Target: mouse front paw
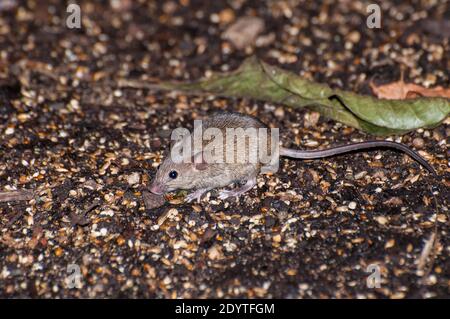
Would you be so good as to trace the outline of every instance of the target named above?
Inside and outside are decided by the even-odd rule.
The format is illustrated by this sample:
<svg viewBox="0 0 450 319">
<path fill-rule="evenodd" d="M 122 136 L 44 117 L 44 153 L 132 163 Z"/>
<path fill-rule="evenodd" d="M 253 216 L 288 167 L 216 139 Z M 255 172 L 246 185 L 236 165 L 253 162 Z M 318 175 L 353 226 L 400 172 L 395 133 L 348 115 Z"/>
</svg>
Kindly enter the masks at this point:
<svg viewBox="0 0 450 319">
<path fill-rule="evenodd" d="M 195 200 L 197 200 L 197 201 L 199 204 L 201 200 L 201 196 L 207 191 L 204 189 L 200 189 L 198 190 L 193 192 L 189 194 L 185 197 L 185 202 L 189 203 Z"/>
<path fill-rule="evenodd" d="M 218 198 L 222 200 L 224 200 L 231 197 L 238 197 L 243 194 L 252 189 L 256 184 L 256 178 L 252 178 L 248 180 L 247 181 L 244 186 L 231 190 L 223 190 L 219 192 Z"/>
</svg>

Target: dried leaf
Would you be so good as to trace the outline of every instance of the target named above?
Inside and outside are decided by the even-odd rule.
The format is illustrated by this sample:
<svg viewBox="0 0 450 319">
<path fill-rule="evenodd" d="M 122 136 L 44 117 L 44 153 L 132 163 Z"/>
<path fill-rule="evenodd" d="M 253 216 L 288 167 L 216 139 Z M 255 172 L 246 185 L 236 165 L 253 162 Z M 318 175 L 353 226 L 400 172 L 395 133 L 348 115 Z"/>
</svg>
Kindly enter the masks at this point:
<svg viewBox="0 0 450 319">
<path fill-rule="evenodd" d="M 403 99 L 409 99 L 419 97 L 421 96 L 426 97 L 441 97 L 450 98 L 450 89 L 446 89 L 440 86 L 433 88 L 426 88 L 422 86 L 416 84 L 410 83 L 405 83 L 403 79 L 399 80 L 399 81 L 383 85 L 377 86 L 371 81 L 370 86 L 374 93 L 378 98 L 389 99 L 391 100 L 396 99 L 402 100 Z"/>
</svg>

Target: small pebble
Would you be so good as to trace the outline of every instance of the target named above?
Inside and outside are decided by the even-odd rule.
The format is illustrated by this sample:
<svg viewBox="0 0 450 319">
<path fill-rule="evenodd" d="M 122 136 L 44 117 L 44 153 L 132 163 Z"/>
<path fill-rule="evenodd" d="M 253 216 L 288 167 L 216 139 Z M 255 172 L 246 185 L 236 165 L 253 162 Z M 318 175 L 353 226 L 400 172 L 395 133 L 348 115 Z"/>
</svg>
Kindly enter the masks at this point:
<svg viewBox="0 0 450 319">
<path fill-rule="evenodd" d="M 418 149 L 420 149 L 424 147 L 424 140 L 421 138 L 414 138 L 412 142 L 413 146 Z"/>
</svg>

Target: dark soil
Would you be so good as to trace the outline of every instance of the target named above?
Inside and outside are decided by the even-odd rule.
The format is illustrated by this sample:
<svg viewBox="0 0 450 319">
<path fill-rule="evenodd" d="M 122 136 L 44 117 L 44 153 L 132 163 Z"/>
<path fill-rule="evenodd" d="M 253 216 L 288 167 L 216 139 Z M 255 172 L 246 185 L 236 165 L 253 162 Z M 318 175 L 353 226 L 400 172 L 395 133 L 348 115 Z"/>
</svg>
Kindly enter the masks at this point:
<svg viewBox="0 0 450 319">
<path fill-rule="evenodd" d="M 392 151 L 374 151 L 311 161 L 283 160 L 278 174 L 258 178 L 258 187 L 236 200 L 220 201 L 212 191 L 200 204 L 183 204 L 183 193 L 173 194 L 162 207 L 146 210 L 142 196 L 169 144 L 162 131 L 182 126 L 191 127 L 193 120 L 221 109 L 255 115 L 269 125 L 282 128 L 281 136 L 286 146 L 312 149 L 374 138 L 322 117 L 317 120 L 314 113 L 251 100 L 190 96 L 168 92 L 118 88 L 117 79 L 154 79 L 195 80 L 212 72 L 235 69 L 245 58 L 254 54 L 263 60 L 332 86 L 371 95 L 369 82 L 386 83 L 398 80 L 403 67 L 406 81 L 429 86 L 450 86 L 450 47 L 447 29 L 450 18 L 450 1 L 382 1 L 382 28 L 366 28 L 366 3 L 357 1 L 127 1 L 79 1 L 82 11 L 82 29 L 70 29 L 65 26 L 66 8 L 62 1 L 8 1 L 10 5 L 0 4 L 0 191 L 34 190 L 34 200 L 0 202 L 0 297 L 128 297 L 171 298 L 182 297 L 373 298 L 450 297 L 449 179 L 448 142 L 450 127 L 448 119 L 435 129 L 421 129 L 395 139 L 419 151 L 436 169 L 440 177 L 433 177 L 406 156 Z M 244 14 L 257 16 L 265 20 L 265 34 L 274 38 L 263 46 L 238 50 L 220 37 L 228 25 Z M 381 280 L 379 289 L 367 287 L 368 265 L 379 267 Z M 68 287 L 73 264 L 81 270 L 80 289 Z M 427 241 L 431 244 L 423 264 L 419 264 Z"/>
</svg>

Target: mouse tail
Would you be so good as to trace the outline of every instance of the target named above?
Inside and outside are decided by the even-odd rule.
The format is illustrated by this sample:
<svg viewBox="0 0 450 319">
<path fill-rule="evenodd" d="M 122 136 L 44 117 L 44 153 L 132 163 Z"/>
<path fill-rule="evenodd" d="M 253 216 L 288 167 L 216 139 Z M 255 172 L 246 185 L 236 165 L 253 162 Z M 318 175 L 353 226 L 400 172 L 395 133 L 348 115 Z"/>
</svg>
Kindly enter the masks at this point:
<svg viewBox="0 0 450 319">
<path fill-rule="evenodd" d="M 387 148 L 399 150 L 407 154 L 422 165 L 433 174 L 437 175 L 433 167 L 420 155 L 403 144 L 389 141 L 366 141 L 368 142 L 354 143 L 352 144 L 334 147 L 322 150 L 313 150 L 309 151 L 292 149 L 280 147 L 280 156 L 301 159 L 314 159 L 323 158 L 354 151 L 358 151 L 377 148 Z"/>
</svg>

